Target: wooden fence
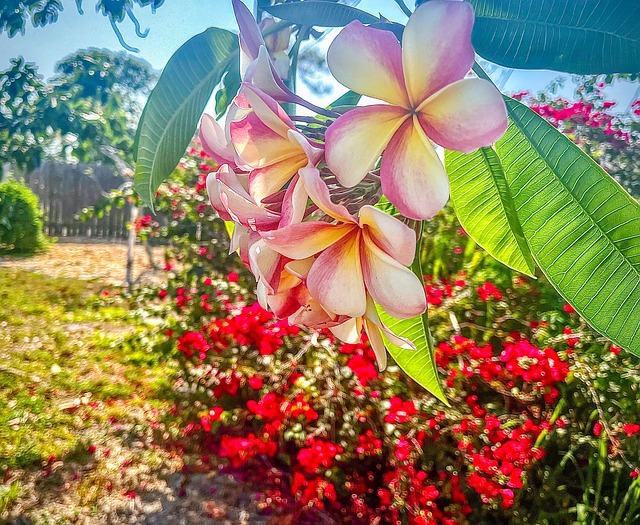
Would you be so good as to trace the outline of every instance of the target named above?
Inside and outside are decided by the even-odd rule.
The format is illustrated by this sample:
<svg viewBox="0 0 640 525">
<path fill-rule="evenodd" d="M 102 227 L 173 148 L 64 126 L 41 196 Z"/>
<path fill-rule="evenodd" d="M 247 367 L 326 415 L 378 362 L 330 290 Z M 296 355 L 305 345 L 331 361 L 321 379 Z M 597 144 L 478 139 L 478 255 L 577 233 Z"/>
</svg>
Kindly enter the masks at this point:
<svg viewBox="0 0 640 525">
<path fill-rule="evenodd" d="M 45 231 L 48 235 L 58 237 L 81 237 L 111 239 L 125 239 L 127 235 L 127 225 L 130 215 L 130 210 L 128 205 L 123 208 L 114 208 L 99 219 L 95 218 L 85 221 L 77 220 L 75 216 L 85 208 L 95 205 L 105 193 L 122 185 L 124 179 L 115 173 L 111 167 L 96 165 L 73 165 L 57 163 L 47 163 L 25 176 L 25 181 L 39 197 L 45 220 Z"/>
</svg>

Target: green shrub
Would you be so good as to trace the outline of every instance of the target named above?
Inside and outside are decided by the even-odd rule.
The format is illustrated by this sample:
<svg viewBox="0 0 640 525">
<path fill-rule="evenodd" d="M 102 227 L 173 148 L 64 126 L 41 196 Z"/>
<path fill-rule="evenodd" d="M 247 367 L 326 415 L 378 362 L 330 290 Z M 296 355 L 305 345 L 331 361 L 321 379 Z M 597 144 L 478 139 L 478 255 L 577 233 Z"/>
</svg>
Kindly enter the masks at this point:
<svg viewBox="0 0 640 525">
<path fill-rule="evenodd" d="M 45 245 L 45 237 L 43 231 L 43 221 L 37 196 L 25 185 L 16 181 L 0 182 L 0 253 L 17 253 L 21 254 L 32 253 Z"/>
</svg>

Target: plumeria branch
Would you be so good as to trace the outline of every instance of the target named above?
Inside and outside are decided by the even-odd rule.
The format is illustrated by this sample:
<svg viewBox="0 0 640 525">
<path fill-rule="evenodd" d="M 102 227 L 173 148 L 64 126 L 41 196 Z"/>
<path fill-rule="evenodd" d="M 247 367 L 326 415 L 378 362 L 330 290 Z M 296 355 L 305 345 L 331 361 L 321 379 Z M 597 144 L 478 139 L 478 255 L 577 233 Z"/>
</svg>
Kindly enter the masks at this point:
<svg viewBox="0 0 640 525">
<path fill-rule="evenodd" d="M 403 0 L 394 0 L 396 3 L 407 17 L 411 17 L 412 13 L 408 7 L 406 5 Z"/>
</svg>

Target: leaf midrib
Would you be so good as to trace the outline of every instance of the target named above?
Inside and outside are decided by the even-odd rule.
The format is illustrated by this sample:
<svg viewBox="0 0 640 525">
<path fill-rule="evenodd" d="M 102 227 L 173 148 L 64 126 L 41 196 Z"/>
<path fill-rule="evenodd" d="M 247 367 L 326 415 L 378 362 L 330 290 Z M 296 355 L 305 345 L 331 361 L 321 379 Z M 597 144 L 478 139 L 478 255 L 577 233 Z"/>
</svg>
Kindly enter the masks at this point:
<svg viewBox="0 0 640 525">
<path fill-rule="evenodd" d="M 503 201 L 502 197 L 502 193 L 493 175 L 493 171 L 489 158 L 486 153 L 484 148 L 479 148 L 482 155 L 486 165 L 488 166 L 490 175 L 491 182 L 495 188 L 497 193 L 499 202 L 502 209 L 505 217 L 510 227 L 509 215 Z M 519 248 L 519 244 L 516 234 L 510 229 L 511 233 L 515 239 Z M 509 197 L 513 202 L 513 198 L 510 194 Z M 507 186 L 507 192 L 509 189 Z M 525 263 L 527 262 L 525 259 Z M 504 177 L 504 171 L 503 174 Z"/>
<path fill-rule="evenodd" d="M 515 258 L 521 257 L 531 276 L 535 273 L 535 266 L 532 262 L 531 252 L 523 232 L 517 213 L 513 210 L 516 215 L 515 219 L 520 230 L 519 235 L 512 229 L 511 218 L 512 213 L 509 213 L 504 203 L 503 196 L 500 188 L 495 179 L 495 177 L 491 176 L 491 180 L 496 189 L 498 195 L 501 208 L 502 208 L 510 230 L 511 234 L 515 240 L 519 252 Z M 500 167 L 505 183 L 505 189 L 508 195 L 507 196 L 515 206 L 513 197 L 506 179 L 506 175 L 501 164 Z M 484 148 L 481 148 L 481 152 L 489 168 L 491 175 L 492 171 L 491 164 Z M 529 250 L 529 258 L 525 254 L 525 250 Z M 523 241 L 526 243 L 524 249 L 521 245 Z M 498 156 L 498 163 L 500 161 Z"/>
<path fill-rule="evenodd" d="M 187 97 L 178 105 L 172 115 L 167 122 L 157 142 L 156 152 L 164 141 L 172 124 L 179 115 L 182 108 L 191 101 L 192 97 Z M 150 172 L 148 192 L 149 200 L 152 200 L 152 190 L 156 164 L 156 163 L 160 155 L 154 154 Z M 208 83 L 211 78 L 215 76 L 217 70 L 213 69 L 211 73 L 205 76 L 201 81 L 196 84 L 197 87 L 191 92 L 193 93 L 198 92 L 204 84 Z M 229 62 L 228 58 L 223 67 Z"/>
<path fill-rule="evenodd" d="M 640 44 L 640 39 L 635 39 L 632 37 L 624 36 L 612 31 L 606 31 L 588 27 L 579 27 L 574 25 L 560 24 L 556 24 L 544 21 L 536 20 L 525 20 L 516 18 L 476 15 L 476 20 L 480 20 L 506 22 L 511 22 L 525 25 L 536 24 L 548 28 L 556 28 L 577 31 L 583 31 L 588 34 L 605 35 L 616 38 L 636 44 Z"/>
<path fill-rule="evenodd" d="M 517 259 L 519 255 L 532 276 L 535 271 L 535 267 L 531 268 L 531 257 L 527 258 L 524 253 L 524 249 L 521 245 L 522 239 L 526 243 L 524 233 L 517 217 L 521 238 L 514 232 L 509 218 L 511 214 L 508 213 L 502 197 L 502 193 L 493 175 L 492 165 L 486 152 L 485 148 L 479 148 L 480 152 L 489 172 L 489 176 L 491 183 L 495 188 L 499 203 L 507 223 L 511 235 L 515 241 L 519 254 L 515 254 L 515 258 Z M 508 196 L 513 203 L 513 197 L 507 184 L 506 190 L 509 194 Z M 506 176 L 503 169 L 502 171 L 506 183 Z M 526 249 L 530 250 L 527 243 Z M 513 249 L 511 256 L 514 257 Z M 513 264 L 512 260 L 508 261 Z"/>
</svg>

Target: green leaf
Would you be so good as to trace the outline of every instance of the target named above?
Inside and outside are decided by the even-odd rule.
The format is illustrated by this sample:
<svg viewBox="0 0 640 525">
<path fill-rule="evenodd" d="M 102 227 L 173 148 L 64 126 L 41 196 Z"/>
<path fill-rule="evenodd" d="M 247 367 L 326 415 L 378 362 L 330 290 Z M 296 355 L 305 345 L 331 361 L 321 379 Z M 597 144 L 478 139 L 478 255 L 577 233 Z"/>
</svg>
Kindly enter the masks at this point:
<svg viewBox="0 0 640 525">
<path fill-rule="evenodd" d="M 169 60 L 147 102 L 138 127 L 137 159 L 134 182 L 136 190 L 148 205 L 152 205 L 154 192 L 175 168 L 194 135 L 198 121 L 214 89 L 220 82 L 223 75 L 237 58 L 237 37 L 232 33 L 223 29 L 211 28 L 187 40 Z"/>
<path fill-rule="evenodd" d="M 315 0 L 304 0 L 306 1 L 266 6 L 263 9 L 268 13 L 280 19 L 296 24 L 308 26 L 333 27 L 343 27 L 356 19 L 365 24 L 369 24 L 380 22 L 380 19 L 366 12 L 345 4 Z"/>
<path fill-rule="evenodd" d="M 476 20 L 473 32 L 473 42 L 476 52 L 483 58 L 507 67 L 526 69 L 548 69 L 579 74 L 622 73 L 634 73 L 640 71 L 640 1 L 601 0 L 469 0 L 475 9 Z"/>
<path fill-rule="evenodd" d="M 335 109 L 341 109 L 351 108 L 357 105 L 363 95 L 361 95 L 350 90 L 349 90 L 331 103 L 326 108 L 330 110 Z M 316 114 L 315 119 L 322 121 L 327 121 L 330 119 L 324 115 Z M 311 124 L 310 127 L 316 127 L 316 124 Z"/>
<path fill-rule="evenodd" d="M 239 67 L 239 61 L 231 63 L 231 67 L 224 76 L 221 88 L 216 92 L 215 101 L 215 106 L 216 118 L 218 119 L 222 117 L 238 92 L 240 87 L 241 81 Z"/>
<path fill-rule="evenodd" d="M 597 164 L 566 137 L 527 107 L 506 97 L 511 122 L 505 135 L 495 146 L 502 163 L 522 229 L 536 262 L 560 294 L 597 330 L 625 349 L 640 356 L 640 204 L 628 194 Z"/>
<path fill-rule="evenodd" d="M 362 96 L 363 95 L 350 90 L 345 93 L 339 97 L 328 106 L 328 109 L 333 109 L 339 107 L 343 107 L 356 106 L 359 102 Z"/>
<path fill-rule="evenodd" d="M 520 272 L 533 276 L 535 269 L 535 265 L 521 228 L 500 160 L 492 148 L 482 148 L 472 153 L 466 154 L 448 150 L 444 153 L 451 186 L 451 196 L 459 221 L 472 239 L 500 262 Z"/>
<path fill-rule="evenodd" d="M 383 323 L 394 333 L 413 342 L 415 349 L 405 349 L 395 345 L 385 338 L 385 344 L 390 354 L 398 365 L 406 374 L 441 401 L 449 406 L 446 396 L 442 388 L 436 365 L 433 343 L 429 328 L 428 317 L 428 312 L 413 318 L 400 320 L 391 316 L 378 306 L 378 313 Z M 412 268 L 422 282 L 422 272 L 420 267 L 419 252 Z"/>
<path fill-rule="evenodd" d="M 378 304 L 377 311 L 383 323 L 395 334 L 411 341 L 417 348 L 409 350 L 396 346 L 385 337 L 385 344 L 391 356 L 398 365 L 406 374 L 441 401 L 449 406 L 441 384 L 436 365 L 433 343 L 429 328 L 428 311 L 420 316 L 408 319 L 397 319 L 386 313 Z M 421 238 L 420 235 L 416 252 L 416 257 L 412 265 L 412 270 L 418 277 L 422 284 L 423 276 L 420 257 L 421 253 Z M 377 208 L 393 216 L 400 215 L 386 197 L 382 197 L 376 205 Z"/>
</svg>

